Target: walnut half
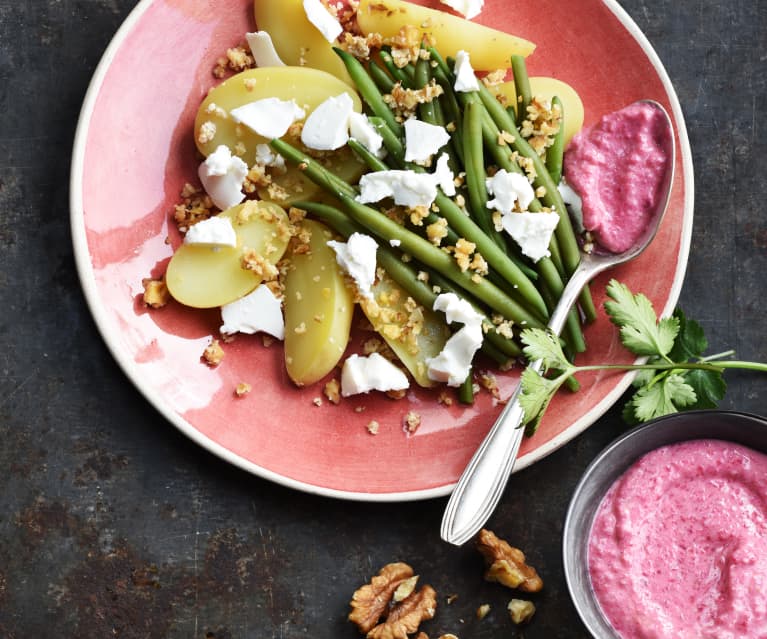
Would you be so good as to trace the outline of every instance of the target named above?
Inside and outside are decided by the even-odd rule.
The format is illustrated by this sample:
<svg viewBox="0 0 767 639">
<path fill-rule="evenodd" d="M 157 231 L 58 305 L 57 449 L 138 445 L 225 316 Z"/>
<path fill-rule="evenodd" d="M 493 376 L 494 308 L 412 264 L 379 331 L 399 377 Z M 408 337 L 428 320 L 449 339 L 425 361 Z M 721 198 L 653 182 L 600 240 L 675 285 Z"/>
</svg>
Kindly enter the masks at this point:
<svg viewBox="0 0 767 639">
<path fill-rule="evenodd" d="M 433 618 L 436 612 L 436 593 L 431 586 L 425 585 L 419 590 L 415 590 L 415 579 L 413 570 L 409 565 L 400 562 L 388 564 L 379 571 L 378 575 L 372 578 L 370 583 L 359 588 L 353 595 L 351 603 L 352 610 L 348 617 L 368 639 L 407 639 L 409 634 L 415 633 L 422 621 Z M 399 589 L 398 596 L 395 601 L 395 593 Z"/>
<path fill-rule="evenodd" d="M 527 565 L 524 553 L 496 536 L 493 532 L 484 529 L 479 532 L 477 547 L 484 558 L 488 568 L 485 574 L 485 580 L 494 581 L 511 588 L 517 588 L 525 592 L 539 592 L 543 586 L 543 581 L 532 566 Z"/>
</svg>

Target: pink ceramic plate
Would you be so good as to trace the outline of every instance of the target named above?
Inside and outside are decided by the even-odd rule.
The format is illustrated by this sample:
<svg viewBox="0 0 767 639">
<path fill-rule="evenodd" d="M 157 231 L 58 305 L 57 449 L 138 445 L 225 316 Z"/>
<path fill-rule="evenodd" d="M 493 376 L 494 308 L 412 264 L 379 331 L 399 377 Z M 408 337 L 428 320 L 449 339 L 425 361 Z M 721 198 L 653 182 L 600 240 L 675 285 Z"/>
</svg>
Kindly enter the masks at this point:
<svg viewBox="0 0 767 639">
<path fill-rule="evenodd" d="M 178 238 L 169 216 L 184 182 L 196 178 L 196 159 L 191 126 L 197 107 L 214 80 L 211 71 L 217 57 L 255 28 L 251 0 L 142 0 L 122 26 L 99 65 L 85 99 L 74 148 L 71 190 L 71 212 L 75 251 L 85 295 L 105 341 L 131 381 L 167 419 L 202 446 L 252 473 L 295 488 L 336 497 L 373 500 L 405 500 L 447 495 L 501 408 L 484 392 L 473 407 L 439 404 L 436 393 L 414 390 L 402 401 L 368 395 L 316 406 L 313 399 L 322 396 L 322 384 L 298 390 L 284 374 L 280 344 L 265 348 L 259 337 L 242 336 L 226 347 L 226 359 L 214 370 L 200 363 L 200 354 L 220 324 L 217 312 L 190 311 L 174 304 L 153 312 L 141 304 L 142 278 L 161 275 Z M 608 274 L 647 294 L 657 308 L 669 313 L 676 303 L 688 255 L 693 195 L 691 158 L 680 106 L 667 76 L 651 46 L 625 12 L 613 0 L 577 0 L 563 12 L 561 0 L 540 0 L 535 3 L 489 0 L 477 21 L 508 29 L 538 44 L 528 63 L 532 75 L 554 75 L 573 85 L 584 99 L 587 125 L 604 113 L 642 98 L 653 98 L 668 107 L 676 126 L 679 163 L 670 209 L 657 239 L 640 259 Z M 581 376 L 582 391 L 557 397 L 535 437 L 524 442 L 517 470 L 535 462 L 580 433 L 618 399 L 631 380 L 626 376 L 596 373 Z M 628 361 L 611 325 L 603 316 L 586 332 L 590 350 L 582 362 Z M 411 409 L 421 415 L 421 427 L 411 436 L 403 431 L 403 417 Z M 498 376 L 502 398 L 508 397 L 515 386 L 518 372 Z M 593 284 L 594 299 L 601 307 L 607 275 Z M 243 380 L 254 388 L 245 398 L 234 398 L 234 387 Z M 365 426 L 373 419 L 380 423 L 379 435 L 370 435 Z"/>
</svg>

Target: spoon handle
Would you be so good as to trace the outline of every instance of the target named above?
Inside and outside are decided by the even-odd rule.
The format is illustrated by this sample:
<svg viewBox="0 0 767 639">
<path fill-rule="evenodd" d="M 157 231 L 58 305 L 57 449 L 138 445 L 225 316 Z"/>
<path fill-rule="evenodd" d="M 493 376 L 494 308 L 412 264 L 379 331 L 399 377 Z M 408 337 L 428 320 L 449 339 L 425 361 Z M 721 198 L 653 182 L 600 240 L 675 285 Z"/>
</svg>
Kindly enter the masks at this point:
<svg viewBox="0 0 767 639">
<path fill-rule="evenodd" d="M 519 402 L 520 387 L 519 385 L 498 418 L 467 466 L 452 493 L 443 516 L 440 534 L 443 540 L 456 545 L 463 544 L 479 531 L 492 514 L 502 495 L 513 466 L 524 432 L 521 426 L 524 412 Z M 540 360 L 530 364 L 536 371 L 540 371 Z"/>
<path fill-rule="evenodd" d="M 462 545 L 479 531 L 492 514 L 502 495 L 514 464 L 525 431 L 521 426 L 524 413 L 519 401 L 521 390 L 519 385 L 464 471 L 451 495 L 444 513 L 440 533 L 443 540 L 456 545 Z M 548 326 L 553 333 L 559 335 L 568 313 L 583 287 L 595 273 L 595 267 L 586 259 L 570 279 L 550 319 Z M 529 365 L 538 374 L 543 364 L 538 360 Z"/>
</svg>

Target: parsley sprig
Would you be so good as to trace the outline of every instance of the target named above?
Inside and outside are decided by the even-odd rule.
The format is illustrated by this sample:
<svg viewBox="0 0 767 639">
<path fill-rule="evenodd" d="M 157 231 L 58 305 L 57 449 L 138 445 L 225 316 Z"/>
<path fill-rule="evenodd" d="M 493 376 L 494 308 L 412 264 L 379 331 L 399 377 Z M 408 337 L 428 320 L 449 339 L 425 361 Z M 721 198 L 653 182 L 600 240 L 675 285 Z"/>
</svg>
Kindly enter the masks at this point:
<svg viewBox="0 0 767 639">
<path fill-rule="evenodd" d="M 533 434 L 552 398 L 565 381 L 577 373 L 592 370 L 638 370 L 633 383 L 635 391 L 623 409 L 623 419 L 630 424 L 645 422 L 660 416 L 684 410 L 715 407 L 724 396 L 727 387 L 722 373 L 729 368 L 741 368 L 767 372 L 767 364 L 762 363 L 724 359 L 733 355 L 733 350 L 704 357 L 708 344 L 701 326 L 678 309 L 669 317 L 659 319 L 649 299 L 642 294 L 633 294 L 626 285 L 612 279 L 606 288 L 609 300 L 604 303 L 609 319 L 620 329 L 620 338 L 624 346 L 635 355 L 648 358 L 644 364 L 611 364 L 576 366 L 567 359 L 556 335 L 541 329 L 525 329 L 521 335 L 525 354 L 530 361 L 541 360 L 543 376 L 528 368 L 522 373 L 520 401 L 525 414 L 526 433 Z"/>
</svg>

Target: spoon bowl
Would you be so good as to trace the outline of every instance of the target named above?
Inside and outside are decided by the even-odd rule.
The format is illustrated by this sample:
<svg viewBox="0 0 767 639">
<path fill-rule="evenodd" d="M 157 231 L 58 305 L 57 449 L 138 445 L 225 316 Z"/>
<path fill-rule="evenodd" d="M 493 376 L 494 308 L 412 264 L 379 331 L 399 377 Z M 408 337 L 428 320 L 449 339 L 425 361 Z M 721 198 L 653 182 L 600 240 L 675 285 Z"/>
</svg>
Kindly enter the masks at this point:
<svg viewBox="0 0 767 639">
<path fill-rule="evenodd" d="M 440 533 L 443 540 L 456 545 L 463 544 L 476 534 L 490 517 L 501 498 L 515 461 L 525 430 L 520 427 L 525 415 L 519 401 L 520 385 L 514 393 L 468 464 L 451 495 L 444 513 Z M 633 259 L 642 253 L 655 237 L 667 208 L 673 184 L 676 160 L 673 128 L 670 116 L 662 105 L 652 100 L 642 100 L 638 103 L 648 104 L 662 113 L 668 135 L 663 138 L 669 142 L 665 150 L 668 159 L 659 188 L 660 196 L 643 232 L 628 250 L 617 254 L 611 253 L 596 245 L 589 251 L 582 251 L 580 264 L 570 278 L 548 322 L 548 330 L 558 335 L 572 306 L 586 284 L 598 274 L 612 267 Z M 528 365 L 539 373 L 542 365 L 539 360 Z"/>
</svg>

